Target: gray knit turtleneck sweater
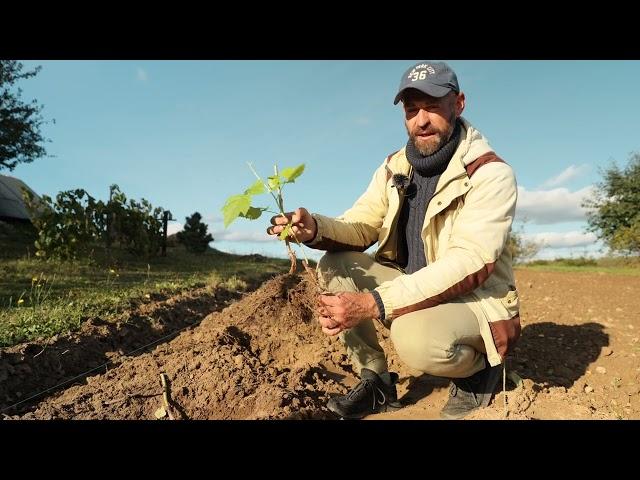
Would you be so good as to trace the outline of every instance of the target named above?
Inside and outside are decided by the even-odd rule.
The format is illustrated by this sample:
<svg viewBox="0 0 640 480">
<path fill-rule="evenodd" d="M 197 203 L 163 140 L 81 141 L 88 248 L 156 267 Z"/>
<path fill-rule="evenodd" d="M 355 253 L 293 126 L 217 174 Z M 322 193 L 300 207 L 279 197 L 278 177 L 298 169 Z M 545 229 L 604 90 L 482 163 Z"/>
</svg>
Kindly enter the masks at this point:
<svg viewBox="0 0 640 480">
<path fill-rule="evenodd" d="M 421 233 L 428 205 L 435 192 L 438 181 L 452 157 L 460 141 L 461 128 L 459 120 L 448 142 L 436 152 L 430 155 L 424 156 L 418 151 L 412 141 L 408 141 L 406 148 L 406 158 L 413 167 L 413 173 L 410 184 L 406 190 L 398 225 L 399 236 L 398 251 L 398 263 L 408 275 L 415 272 L 427 265 Z"/>
</svg>

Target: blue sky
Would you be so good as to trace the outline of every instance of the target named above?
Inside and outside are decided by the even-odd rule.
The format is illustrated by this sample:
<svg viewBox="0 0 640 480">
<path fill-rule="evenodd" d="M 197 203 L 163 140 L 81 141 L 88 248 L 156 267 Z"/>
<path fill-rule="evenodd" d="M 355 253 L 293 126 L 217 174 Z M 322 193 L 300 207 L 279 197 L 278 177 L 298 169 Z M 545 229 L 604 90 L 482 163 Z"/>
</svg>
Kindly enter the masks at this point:
<svg viewBox="0 0 640 480">
<path fill-rule="evenodd" d="M 212 246 L 225 251 L 285 256 L 284 246 L 264 234 L 269 218 L 252 222 L 241 219 L 224 230 L 220 209 L 229 195 L 240 193 L 255 180 L 245 162 L 250 162 L 264 175 L 271 174 L 275 162 L 280 168 L 305 163 L 306 173 L 285 191 L 286 208 L 304 207 L 332 217 L 349 208 L 369 183 L 373 171 L 387 155 L 407 143 L 401 106 L 392 104 L 403 71 L 421 59 L 384 61 L 23 61 L 26 68 L 42 65 L 43 69 L 35 78 L 21 82 L 24 100 L 36 99 L 45 106 L 44 115 L 57 121 L 44 127 L 49 153 L 55 156 L 20 165 L 10 174 L 23 180 L 38 193 L 52 195 L 63 189 L 84 188 L 97 198 L 107 198 L 109 185 L 115 182 L 130 198 L 144 198 L 173 212 L 173 230 L 179 229 L 185 217 L 197 210 L 204 216 L 215 239 Z M 631 151 L 639 151 L 640 61 L 448 61 L 454 69 L 468 101 L 463 115 L 488 138 L 495 151 L 515 169 L 520 191 L 516 220 L 526 220 L 525 234 L 548 245 L 538 255 L 543 258 L 596 253 L 599 247 L 592 235 L 584 233 L 585 221 L 580 202 L 599 178 L 598 169 L 615 161 L 624 166 Z M 264 196 L 264 207 L 271 197 Z"/>
</svg>

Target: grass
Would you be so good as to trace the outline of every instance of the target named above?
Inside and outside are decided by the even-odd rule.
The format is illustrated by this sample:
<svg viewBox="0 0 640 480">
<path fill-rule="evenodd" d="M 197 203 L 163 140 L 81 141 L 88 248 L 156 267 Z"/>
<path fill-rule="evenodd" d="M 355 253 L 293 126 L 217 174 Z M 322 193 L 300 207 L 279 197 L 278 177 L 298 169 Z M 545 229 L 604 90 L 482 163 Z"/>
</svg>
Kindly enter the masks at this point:
<svg viewBox="0 0 640 480">
<path fill-rule="evenodd" d="M 571 273 L 603 273 L 617 275 L 623 275 L 640 276 L 640 258 L 636 257 L 606 257 L 597 259 L 585 257 L 579 257 L 577 258 L 562 258 L 554 260 L 538 260 L 518 265 L 517 268 L 522 269 L 538 271 L 555 271 Z"/>
<path fill-rule="evenodd" d="M 116 319 L 137 303 L 156 295 L 168 295 L 199 287 L 223 287 L 233 290 L 245 290 L 249 283 L 263 279 L 268 275 L 287 272 L 289 259 L 273 259 L 256 255 L 238 256 L 211 249 L 201 255 L 190 254 L 180 246 L 168 248 L 167 256 L 146 260 L 119 251 L 111 260 L 98 253 L 91 258 L 67 262 L 34 258 L 27 250 L 29 236 L 28 229 L 17 228 L 10 231 L 5 223 L 0 230 L 0 321 L 0 346 L 9 346 L 22 342 L 45 338 L 77 329 L 84 320 L 98 316 L 106 320 Z"/>
</svg>

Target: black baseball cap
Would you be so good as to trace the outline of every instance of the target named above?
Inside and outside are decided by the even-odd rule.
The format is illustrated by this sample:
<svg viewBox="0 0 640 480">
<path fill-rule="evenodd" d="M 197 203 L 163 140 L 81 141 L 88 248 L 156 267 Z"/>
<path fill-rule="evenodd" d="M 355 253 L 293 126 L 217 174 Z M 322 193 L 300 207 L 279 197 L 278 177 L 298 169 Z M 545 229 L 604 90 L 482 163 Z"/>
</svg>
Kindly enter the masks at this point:
<svg viewBox="0 0 640 480">
<path fill-rule="evenodd" d="M 394 101 L 394 106 L 400 101 L 405 90 L 413 88 L 434 97 L 443 97 L 451 91 L 460 92 L 458 81 L 455 73 L 445 62 L 429 62 L 425 61 L 417 64 L 411 67 L 404 73 L 400 83 L 399 89 Z"/>
</svg>

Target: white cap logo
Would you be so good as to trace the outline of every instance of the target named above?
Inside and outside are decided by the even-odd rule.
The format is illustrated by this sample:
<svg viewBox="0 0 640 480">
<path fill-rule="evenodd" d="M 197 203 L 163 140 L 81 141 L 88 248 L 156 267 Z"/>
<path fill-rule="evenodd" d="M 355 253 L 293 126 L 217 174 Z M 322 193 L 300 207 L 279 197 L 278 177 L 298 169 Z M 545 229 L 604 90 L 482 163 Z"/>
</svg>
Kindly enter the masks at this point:
<svg viewBox="0 0 640 480">
<path fill-rule="evenodd" d="M 425 80 L 427 73 L 431 75 L 435 74 L 435 69 L 431 65 L 427 64 L 421 64 L 414 67 L 409 74 L 407 78 L 411 79 L 412 83 L 418 80 Z"/>
</svg>

